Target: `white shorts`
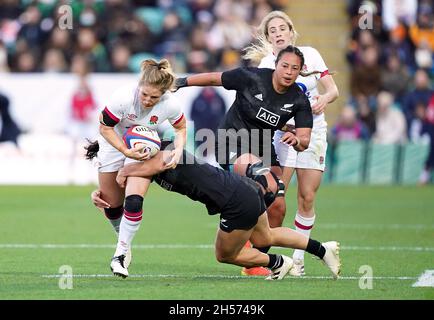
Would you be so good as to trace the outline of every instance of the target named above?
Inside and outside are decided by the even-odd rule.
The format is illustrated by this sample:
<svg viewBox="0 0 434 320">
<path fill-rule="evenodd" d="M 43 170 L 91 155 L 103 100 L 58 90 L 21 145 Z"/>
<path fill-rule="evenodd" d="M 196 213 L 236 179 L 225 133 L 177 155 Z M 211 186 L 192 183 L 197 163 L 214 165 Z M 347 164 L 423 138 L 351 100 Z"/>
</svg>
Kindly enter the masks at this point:
<svg viewBox="0 0 434 320">
<path fill-rule="evenodd" d="M 99 138 L 99 149 L 97 159 L 97 163 L 99 173 L 110 172 L 117 172 L 126 164 L 137 162 L 141 162 L 124 156 L 125 155 L 116 149 L 111 145 L 103 138 Z"/>
<path fill-rule="evenodd" d="M 298 152 L 293 149 L 293 147 L 287 145 L 279 142 L 281 137 L 285 132 L 277 131 L 276 130 L 273 143 L 281 166 L 293 168 L 314 169 L 324 171 L 325 167 L 325 162 L 327 147 L 327 128 L 322 129 L 318 129 L 312 130 L 310 143 L 307 149 L 302 152 Z"/>
</svg>

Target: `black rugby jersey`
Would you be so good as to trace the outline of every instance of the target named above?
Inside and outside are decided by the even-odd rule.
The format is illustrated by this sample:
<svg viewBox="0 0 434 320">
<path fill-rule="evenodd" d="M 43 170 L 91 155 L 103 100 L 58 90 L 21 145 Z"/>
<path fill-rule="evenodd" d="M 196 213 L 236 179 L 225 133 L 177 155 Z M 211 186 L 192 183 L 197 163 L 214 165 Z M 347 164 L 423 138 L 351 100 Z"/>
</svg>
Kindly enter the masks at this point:
<svg viewBox="0 0 434 320">
<path fill-rule="evenodd" d="M 221 124 L 220 129 L 228 129 L 232 128 L 236 130 L 245 129 L 249 130 L 253 129 L 257 129 L 261 132 L 265 129 L 270 129 L 273 136 L 275 130 L 280 129 L 285 125 L 288 120 L 294 117 L 296 128 L 312 128 L 313 121 L 311 108 L 309 100 L 299 87 L 295 83 L 289 87 L 286 93 L 280 94 L 275 91 L 272 84 L 272 74 L 274 70 L 265 68 L 239 68 L 222 73 L 222 84 L 225 89 L 232 90 L 236 90 L 236 98 Z"/>
<path fill-rule="evenodd" d="M 215 214 L 220 213 L 222 209 L 232 197 L 238 185 L 243 177 L 228 172 L 203 162 L 199 163 L 197 159 L 192 155 L 184 150 L 183 155 L 183 161 L 178 164 L 176 168 L 164 171 L 154 176 L 152 180 L 167 190 L 188 196 L 192 200 L 198 201 L 206 205 L 209 214 Z"/>
</svg>

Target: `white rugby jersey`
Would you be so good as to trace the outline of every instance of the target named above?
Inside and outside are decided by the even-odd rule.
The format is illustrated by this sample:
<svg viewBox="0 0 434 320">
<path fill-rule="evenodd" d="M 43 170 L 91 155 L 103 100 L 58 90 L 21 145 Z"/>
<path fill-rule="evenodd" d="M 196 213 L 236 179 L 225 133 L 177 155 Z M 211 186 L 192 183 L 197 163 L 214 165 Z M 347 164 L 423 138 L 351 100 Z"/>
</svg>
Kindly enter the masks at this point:
<svg viewBox="0 0 434 320">
<path fill-rule="evenodd" d="M 313 71 L 319 71 L 320 73 L 313 74 L 307 77 L 299 76 L 296 80 L 296 82 L 306 95 L 312 106 L 315 102 L 317 100 L 313 98 L 319 94 L 317 85 L 320 78 L 328 74 L 328 69 L 319 52 L 314 47 L 296 47 L 303 53 L 305 62 L 302 71 L 307 73 Z M 262 59 L 258 67 L 261 68 L 269 68 L 274 69 L 276 57 L 273 53 L 271 53 Z M 319 129 L 326 128 L 327 126 L 324 113 L 317 115 L 313 114 L 313 129 Z M 287 123 L 293 124 L 294 120 L 292 119 Z"/>
<path fill-rule="evenodd" d="M 184 115 L 179 105 L 171 92 L 168 91 L 162 95 L 159 102 L 154 107 L 145 109 L 141 105 L 139 97 L 139 89 L 137 85 L 129 85 L 119 89 L 109 98 L 107 103 L 104 105 L 104 109 L 109 116 L 117 123 L 114 128 L 117 133 L 122 136 L 126 129 L 134 125 L 142 125 L 152 129 L 157 130 L 158 126 L 166 120 L 167 120 L 173 125 L 175 125 L 183 119 Z"/>
</svg>

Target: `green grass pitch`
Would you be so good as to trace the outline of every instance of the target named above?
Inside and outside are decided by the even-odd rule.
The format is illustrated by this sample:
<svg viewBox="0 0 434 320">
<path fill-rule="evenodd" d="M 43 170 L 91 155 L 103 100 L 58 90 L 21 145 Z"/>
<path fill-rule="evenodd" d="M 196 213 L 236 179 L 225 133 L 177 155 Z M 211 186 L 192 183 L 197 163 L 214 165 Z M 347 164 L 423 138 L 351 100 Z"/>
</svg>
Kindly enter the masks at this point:
<svg viewBox="0 0 434 320">
<path fill-rule="evenodd" d="M 306 278 L 287 277 L 283 281 L 269 282 L 259 278 L 240 277 L 240 267 L 220 264 L 215 260 L 213 246 L 219 216 L 208 216 L 204 206 L 189 199 L 152 186 L 145 200 L 142 225 L 133 243 L 133 261 L 129 270 L 131 276 L 125 280 L 111 276 L 108 263 L 114 251 L 115 237 L 110 224 L 91 204 L 89 195 L 93 187 L 27 186 L 0 186 L 0 299 L 195 299 L 289 300 L 297 299 L 434 299 L 434 287 L 412 287 L 423 273 L 434 268 L 434 187 L 399 187 L 337 186 L 323 185 L 320 190 L 316 206 L 317 218 L 312 237 L 321 241 L 336 240 L 341 241 L 342 278 L 334 282 L 326 269 L 319 261 L 306 256 Z M 287 195 L 288 210 L 284 225 L 291 226 L 295 209 L 295 188 L 291 187 Z M 63 265 L 72 270 L 72 289 L 61 289 L 71 283 L 61 277 Z M 292 250 L 273 248 L 274 252 L 292 254 Z"/>
</svg>

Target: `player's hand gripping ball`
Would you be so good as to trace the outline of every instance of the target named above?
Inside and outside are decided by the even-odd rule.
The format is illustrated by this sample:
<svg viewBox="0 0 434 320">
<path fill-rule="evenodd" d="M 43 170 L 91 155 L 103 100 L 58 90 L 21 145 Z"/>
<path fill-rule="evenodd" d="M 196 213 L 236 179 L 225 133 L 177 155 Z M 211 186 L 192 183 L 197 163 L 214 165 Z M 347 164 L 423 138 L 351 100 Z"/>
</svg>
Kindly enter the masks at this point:
<svg viewBox="0 0 434 320">
<path fill-rule="evenodd" d="M 142 152 L 144 153 L 148 151 L 150 154 L 150 158 L 156 155 L 160 149 L 161 145 L 161 141 L 158 134 L 156 130 L 151 129 L 144 126 L 137 125 L 131 127 L 125 132 L 123 136 L 123 140 L 127 147 L 131 149 L 138 146 L 142 148 Z"/>
</svg>

